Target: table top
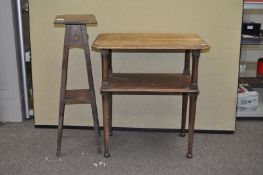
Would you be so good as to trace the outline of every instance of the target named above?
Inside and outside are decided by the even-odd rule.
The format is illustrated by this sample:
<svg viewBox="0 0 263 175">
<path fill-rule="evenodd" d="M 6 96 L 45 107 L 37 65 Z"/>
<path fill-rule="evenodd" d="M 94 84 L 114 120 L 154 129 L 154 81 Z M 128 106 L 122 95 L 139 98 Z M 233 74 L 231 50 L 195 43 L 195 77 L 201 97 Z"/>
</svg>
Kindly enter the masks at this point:
<svg viewBox="0 0 263 175">
<path fill-rule="evenodd" d="M 151 50 L 189 50 L 202 50 L 210 48 L 208 44 L 199 36 L 196 34 L 189 34 L 169 33 L 103 33 L 98 35 L 92 46 L 93 48 L 98 49 L 105 49 L 128 50 L 138 50 L 142 49 Z"/>
<path fill-rule="evenodd" d="M 78 14 L 80 15 L 75 14 L 73 15 L 57 15 L 55 19 L 54 24 L 73 24 L 71 25 L 76 24 L 97 24 L 97 22 L 95 16 L 90 14 Z"/>
</svg>

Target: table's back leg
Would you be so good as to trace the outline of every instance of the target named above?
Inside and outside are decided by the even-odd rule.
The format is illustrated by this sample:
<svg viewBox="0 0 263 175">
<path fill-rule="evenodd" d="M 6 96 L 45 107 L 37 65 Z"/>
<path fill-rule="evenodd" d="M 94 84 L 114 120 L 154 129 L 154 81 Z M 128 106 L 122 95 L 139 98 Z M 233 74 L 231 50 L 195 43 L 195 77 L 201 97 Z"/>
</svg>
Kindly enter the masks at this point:
<svg viewBox="0 0 263 175">
<path fill-rule="evenodd" d="M 188 99 L 188 95 L 186 92 L 184 95 L 183 93 L 182 102 L 182 114 L 181 127 L 180 136 L 183 137 L 185 136 L 185 131 L 186 119 L 187 111 Z M 185 75 L 190 75 L 190 53 L 191 53 L 188 49 L 187 51 L 186 49 L 185 54 L 184 68 L 183 73 Z"/>
<path fill-rule="evenodd" d="M 109 133 L 111 137 L 113 135 L 112 128 L 112 92 L 109 97 L 110 98 L 109 101 L 110 108 L 109 109 Z M 109 66 L 108 71 L 109 77 L 111 77 L 113 72 L 112 65 L 112 52 L 113 51 L 109 50 L 108 61 L 108 68 Z"/>
<path fill-rule="evenodd" d="M 112 94 L 110 93 L 103 93 L 102 96 L 103 114 L 103 118 L 104 136 L 104 157 L 110 157 L 109 146 L 109 141 L 111 122 L 111 114 L 112 108 L 111 110 L 112 104 Z M 104 84 L 108 84 L 109 82 L 110 69 L 110 65 L 111 51 L 109 50 L 103 50 L 101 51 L 102 61 L 102 83 Z"/>
<path fill-rule="evenodd" d="M 194 131 L 195 118 L 196 110 L 196 104 L 198 93 L 193 93 L 195 94 L 190 94 L 190 98 L 189 115 L 189 119 L 188 138 L 188 147 L 187 158 L 192 158 L 193 155 L 192 154 L 193 143 Z M 193 51 L 192 52 L 192 68 L 191 85 L 191 89 L 198 89 L 198 82 L 197 84 L 198 78 L 198 64 L 199 60 L 200 52 L 199 50 L 195 50 Z"/>
<path fill-rule="evenodd" d="M 112 128 L 112 94 L 110 94 L 109 97 L 109 135 L 112 136 L 113 135 Z"/>
<path fill-rule="evenodd" d="M 181 125 L 180 136 L 183 137 L 185 136 L 185 132 L 186 118 L 187 112 L 188 98 L 188 94 L 183 94 L 182 99 L 182 116 Z"/>
</svg>

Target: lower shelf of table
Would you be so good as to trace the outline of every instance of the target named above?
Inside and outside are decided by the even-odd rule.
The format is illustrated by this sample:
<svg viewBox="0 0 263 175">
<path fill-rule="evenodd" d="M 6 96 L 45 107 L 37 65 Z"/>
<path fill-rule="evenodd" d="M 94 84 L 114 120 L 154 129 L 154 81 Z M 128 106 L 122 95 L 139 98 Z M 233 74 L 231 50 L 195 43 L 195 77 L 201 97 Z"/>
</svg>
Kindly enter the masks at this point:
<svg viewBox="0 0 263 175">
<path fill-rule="evenodd" d="M 124 93 L 199 93 L 198 89 L 191 89 L 190 86 L 191 80 L 191 76 L 188 75 L 178 74 L 156 73 L 113 73 L 110 77 L 109 81 L 106 83 L 107 82 L 102 83 L 101 92 Z"/>
</svg>

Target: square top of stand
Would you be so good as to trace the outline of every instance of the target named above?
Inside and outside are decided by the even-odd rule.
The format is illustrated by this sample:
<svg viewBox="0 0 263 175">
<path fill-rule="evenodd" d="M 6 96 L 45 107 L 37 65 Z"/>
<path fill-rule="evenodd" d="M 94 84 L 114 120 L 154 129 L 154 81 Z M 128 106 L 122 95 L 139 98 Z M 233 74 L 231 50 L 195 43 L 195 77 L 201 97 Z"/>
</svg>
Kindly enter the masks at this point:
<svg viewBox="0 0 263 175">
<path fill-rule="evenodd" d="M 71 25 L 77 24 L 75 25 L 80 24 L 97 24 L 96 17 L 94 15 L 88 14 L 77 14 L 79 15 L 73 14 L 75 15 L 57 15 L 55 19 L 54 24 L 73 24 Z"/>
</svg>

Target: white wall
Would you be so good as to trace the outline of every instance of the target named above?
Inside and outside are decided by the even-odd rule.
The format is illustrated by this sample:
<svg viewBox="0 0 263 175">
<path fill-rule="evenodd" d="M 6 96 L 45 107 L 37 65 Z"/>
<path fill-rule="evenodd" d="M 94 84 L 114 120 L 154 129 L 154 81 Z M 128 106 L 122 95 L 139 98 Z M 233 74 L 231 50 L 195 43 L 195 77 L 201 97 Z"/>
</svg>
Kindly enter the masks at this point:
<svg viewBox="0 0 263 175">
<path fill-rule="evenodd" d="M 0 11 L 0 121 L 6 121 L 17 122 L 22 121 L 21 102 L 19 87 L 18 77 L 17 62 L 16 48 L 15 46 L 14 31 L 12 13 L 12 8 L 10 0 L 1 0 Z"/>
<path fill-rule="evenodd" d="M 198 33 L 211 47 L 210 51 L 201 55 L 200 61 L 199 82 L 200 93 L 197 104 L 196 128 L 210 130 L 235 130 L 236 103 L 241 27 L 243 0 L 114 0 L 110 1 L 102 0 L 30 0 L 31 39 L 35 117 L 36 125 L 56 125 L 58 119 L 59 97 L 64 31 L 64 27 L 54 27 L 53 22 L 56 14 L 79 14 L 83 13 L 94 14 L 98 19 L 98 27 L 88 27 L 91 44 L 98 34 L 104 32 L 163 32 Z M 181 97 L 177 96 L 123 96 L 113 96 L 113 126 L 122 127 L 165 128 L 179 128 L 181 119 Z M 113 53 L 113 71 L 120 72 L 175 72 L 182 71 L 183 56 L 179 54 L 161 54 L 151 53 L 129 54 Z M 83 51 L 76 49 L 70 52 L 68 88 L 87 88 L 87 83 Z M 65 125 L 92 125 L 90 105 L 72 105 L 66 107 Z M 102 115 L 101 96 L 99 91 L 101 83 L 101 59 L 99 53 L 92 51 L 91 56 L 99 116 L 102 124 Z"/>
</svg>

